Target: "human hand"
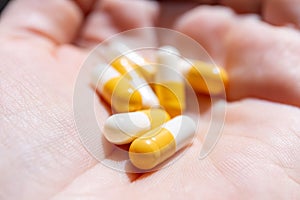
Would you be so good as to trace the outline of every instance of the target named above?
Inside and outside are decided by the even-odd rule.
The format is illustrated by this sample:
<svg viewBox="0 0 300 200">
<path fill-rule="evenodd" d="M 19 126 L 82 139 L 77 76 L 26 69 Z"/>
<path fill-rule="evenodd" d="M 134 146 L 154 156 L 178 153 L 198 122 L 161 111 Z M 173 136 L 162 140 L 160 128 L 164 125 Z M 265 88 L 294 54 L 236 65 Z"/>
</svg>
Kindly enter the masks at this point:
<svg viewBox="0 0 300 200">
<path fill-rule="evenodd" d="M 198 159 L 204 134 L 209 122 L 209 110 L 203 114 L 202 132 L 197 133 L 197 137 L 188 152 L 173 165 L 165 169 L 147 174 L 127 174 L 114 171 L 96 162 L 85 150 L 79 140 L 73 120 L 71 105 L 72 90 L 78 68 L 88 53 L 82 46 L 91 47 L 110 35 L 129 28 L 153 25 L 156 6 L 145 6 L 137 22 L 127 26 L 117 23 L 112 23 L 126 18 L 114 19 L 110 18 L 120 7 L 121 3 L 105 5 L 112 8 L 92 11 L 91 18 L 84 21 L 81 10 L 88 10 L 89 3 L 81 4 L 88 1 L 79 1 L 80 9 L 72 1 L 55 1 L 33 4 L 26 1 L 16 1 L 14 7 L 10 8 L 1 21 L 1 76 L 2 103 L 1 112 L 3 124 L 0 139 L 1 157 L 6 159 L 0 165 L 2 173 L 0 194 L 7 199 L 65 199 L 150 198 L 173 198 L 238 199 L 267 198 L 296 199 L 300 196 L 299 192 L 300 166 L 299 150 L 300 142 L 299 138 L 300 126 L 297 120 L 300 116 L 299 107 L 299 83 L 297 76 L 300 62 L 296 52 L 300 49 L 298 32 L 288 28 L 275 28 L 257 20 L 242 19 L 225 9 L 205 7 L 197 8 L 181 18 L 175 28 L 188 34 L 201 43 L 219 64 L 225 66 L 229 73 L 230 81 L 228 96 L 231 101 L 228 105 L 223 135 L 212 153 L 202 161 Z M 31 13 L 43 16 L 40 22 L 29 23 L 17 17 L 27 16 Z M 260 57 L 267 51 L 269 55 L 265 60 Z M 53 16 L 54 11 L 64 15 L 64 17 Z M 264 32 L 268 37 L 259 38 Z M 76 45 L 70 44 L 76 38 Z M 127 6 L 128 9 L 138 5 Z M 199 30 L 192 28 L 202 26 Z M 283 71 L 282 68 L 291 70 Z"/>
<path fill-rule="evenodd" d="M 0 180 L 0 199 L 48 199 L 62 191 L 77 178 L 94 170 L 99 171 L 98 178 L 110 181 L 100 185 L 118 184 L 118 181 L 127 180 L 125 174 L 121 176 L 118 172 L 109 169 L 100 164 L 88 153 L 81 143 L 75 126 L 72 105 L 73 89 L 79 69 L 88 54 L 89 50 L 104 39 L 114 34 L 127 29 L 152 25 L 157 12 L 156 4 L 152 3 L 136 1 L 130 2 L 116 1 L 103 1 L 99 2 L 87 1 L 69 1 L 53 0 L 46 2 L 35 0 L 29 0 L 23 1 L 19 0 L 11 3 L 2 16 L 0 25 L 1 101 L 0 162 L 1 175 Z M 86 17 L 84 16 L 87 12 L 91 13 Z M 135 13 L 140 18 L 134 18 Z M 130 9 L 136 10 L 133 14 Z M 91 87 L 86 88 L 93 92 Z"/>
</svg>

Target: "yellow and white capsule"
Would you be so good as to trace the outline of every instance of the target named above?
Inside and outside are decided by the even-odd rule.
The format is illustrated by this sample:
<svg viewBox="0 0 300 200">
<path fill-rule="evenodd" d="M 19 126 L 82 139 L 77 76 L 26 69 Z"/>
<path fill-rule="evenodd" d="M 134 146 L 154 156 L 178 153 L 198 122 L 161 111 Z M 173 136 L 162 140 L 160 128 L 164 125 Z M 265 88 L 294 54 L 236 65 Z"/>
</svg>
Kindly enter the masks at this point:
<svg viewBox="0 0 300 200">
<path fill-rule="evenodd" d="M 192 119 L 186 116 L 181 115 L 174 118 L 167 122 L 162 126 L 148 132 L 142 136 L 133 141 L 130 147 L 129 152 L 129 157 L 133 165 L 138 168 L 145 170 L 154 168 L 156 166 L 172 156 L 179 150 L 191 142 L 196 129 L 196 125 Z"/>
<path fill-rule="evenodd" d="M 143 104 L 146 109 L 150 107 L 160 105 L 157 97 L 151 88 L 146 81 L 141 72 L 148 72 L 152 75 L 146 73 L 147 77 L 153 76 L 154 72 L 154 66 L 147 64 L 145 60 L 140 56 L 134 52 L 130 51 L 130 49 L 124 45 L 120 43 L 110 43 L 107 47 L 107 51 L 104 56 L 109 61 L 113 60 L 111 64 L 119 73 L 126 76 L 126 78 L 130 79 L 132 85 L 136 87 L 139 91 L 143 98 Z M 153 69 L 150 68 L 153 67 Z"/>
<path fill-rule="evenodd" d="M 157 55 L 157 62 L 161 65 L 157 68 L 157 72 L 155 78 L 155 84 L 154 88 L 159 99 L 161 106 L 173 117 L 182 114 L 186 107 L 185 102 L 185 87 L 184 80 L 182 76 L 179 72 L 180 59 L 178 50 L 176 48 L 169 46 L 165 46 L 160 49 Z"/>
<path fill-rule="evenodd" d="M 124 74 L 128 72 L 128 68 L 127 65 L 130 65 L 129 69 L 130 68 L 137 70 L 137 72 L 141 73 L 145 79 L 149 82 L 153 81 L 154 74 L 156 73 L 156 66 L 150 63 L 143 57 L 137 53 L 133 51 L 128 47 L 122 43 L 113 42 L 115 43 L 110 43 L 108 46 L 108 53 L 112 59 L 117 58 L 112 62 L 112 66 L 114 66 L 120 73 Z M 119 56 L 122 55 L 121 57 Z"/>
<path fill-rule="evenodd" d="M 125 78 L 117 71 L 112 67 L 106 64 L 101 63 L 95 68 L 92 74 L 92 83 L 107 103 L 108 103 L 118 112 L 125 112 L 136 111 L 142 109 L 143 105 L 141 104 L 143 103 L 141 94 L 136 89 L 130 82 L 129 80 Z"/>
<path fill-rule="evenodd" d="M 191 64 L 188 62 L 184 61 L 181 66 L 182 68 L 182 72 L 185 76 L 195 91 L 206 94 L 217 95 L 225 93 L 225 89 L 227 88 L 228 84 L 228 76 L 226 72 L 223 68 L 215 66 L 215 65 L 207 63 L 197 60 L 190 60 Z"/>
<path fill-rule="evenodd" d="M 153 129 L 161 125 L 170 119 L 168 113 L 161 109 L 157 108 L 152 108 L 154 109 L 143 110 L 135 112 L 123 113 L 113 115 L 108 118 L 105 122 L 103 128 L 103 132 L 105 137 L 109 142 L 120 145 L 121 144 L 126 144 L 131 142 L 138 137 L 142 135 L 148 131 Z"/>
</svg>

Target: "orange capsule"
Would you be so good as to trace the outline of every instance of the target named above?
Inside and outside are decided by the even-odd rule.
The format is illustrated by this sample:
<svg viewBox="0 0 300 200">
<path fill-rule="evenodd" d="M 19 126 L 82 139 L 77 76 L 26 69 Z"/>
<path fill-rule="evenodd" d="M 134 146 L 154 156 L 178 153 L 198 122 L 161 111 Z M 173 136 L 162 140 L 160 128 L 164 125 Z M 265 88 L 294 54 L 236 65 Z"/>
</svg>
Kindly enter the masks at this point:
<svg viewBox="0 0 300 200">
<path fill-rule="evenodd" d="M 228 76 L 226 71 L 222 68 L 211 64 L 196 60 L 190 60 L 191 64 L 185 61 L 183 62 L 182 67 L 182 71 L 185 76 L 195 91 L 206 94 L 217 95 L 225 93 L 225 89 L 227 88 L 228 84 Z"/>
</svg>

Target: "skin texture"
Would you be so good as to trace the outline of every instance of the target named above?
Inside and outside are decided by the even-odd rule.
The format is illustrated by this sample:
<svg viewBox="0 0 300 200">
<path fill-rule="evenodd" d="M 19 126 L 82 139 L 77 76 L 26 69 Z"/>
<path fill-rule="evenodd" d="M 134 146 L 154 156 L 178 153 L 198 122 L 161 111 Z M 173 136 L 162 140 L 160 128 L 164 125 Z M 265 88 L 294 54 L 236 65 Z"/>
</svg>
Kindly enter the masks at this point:
<svg viewBox="0 0 300 200">
<path fill-rule="evenodd" d="M 265 12 L 254 10 L 249 0 L 240 1 L 238 5 L 229 5 L 238 11 L 243 2 L 252 9 L 244 11 L 255 13 L 250 16 L 239 16 L 228 8 L 222 7 L 203 6 L 197 7 L 177 17 L 176 23 L 167 25 L 187 34 L 202 44 L 217 63 L 223 65 L 229 72 L 229 83 L 227 112 L 222 137 L 211 154 L 203 160 L 198 159 L 203 139 L 203 134 L 208 127 L 210 109 L 205 109 L 201 123 L 201 129 L 188 152 L 178 161 L 166 169 L 146 174 L 128 174 L 115 171 L 100 164 L 90 156 L 81 143 L 77 134 L 72 111 L 72 96 L 73 88 L 80 65 L 88 54 L 88 49 L 111 35 L 130 28 L 156 25 L 159 20 L 159 5 L 153 2 L 135 1 L 126 1 L 116 0 L 95 2 L 91 1 L 67 1 L 55 0 L 43 2 L 38 0 L 16 0 L 6 9 L 0 21 L 0 92 L 0 159 L 0 199 L 130 199 L 134 198 L 155 199 L 300 199 L 300 193 L 300 81 L 300 36 L 299 30 L 289 27 L 271 25 L 266 22 L 278 25 L 291 24 L 297 28 L 299 24 L 299 12 L 289 15 L 273 15 L 281 11 L 292 13 L 299 4 L 276 0 L 276 4 L 271 5 L 268 1 L 251 1 L 263 5 Z M 164 15 L 163 23 L 167 22 L 171 15 Z M 207 101 L 204 97 L 200 99 L 203 104 Z M 106 112 L 100 105 L 98 111 Z"/>
</svg>

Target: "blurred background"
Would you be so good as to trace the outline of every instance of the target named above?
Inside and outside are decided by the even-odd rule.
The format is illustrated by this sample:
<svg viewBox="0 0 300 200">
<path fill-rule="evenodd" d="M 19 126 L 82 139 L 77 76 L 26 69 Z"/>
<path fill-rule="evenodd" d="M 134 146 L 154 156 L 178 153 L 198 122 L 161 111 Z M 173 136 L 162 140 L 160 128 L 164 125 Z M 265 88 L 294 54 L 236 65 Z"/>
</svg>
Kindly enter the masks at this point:
<svg viewBox="0 0 300 200">
<path fill-rule="evenodd" d="M 7 4 L 9 0 L 0 0 L 0 13 L 1 13 L 3 9 L 4 9 Z"/>
</svg>

